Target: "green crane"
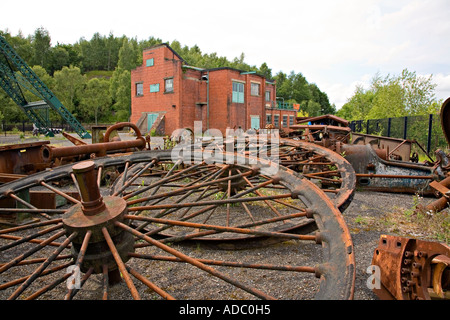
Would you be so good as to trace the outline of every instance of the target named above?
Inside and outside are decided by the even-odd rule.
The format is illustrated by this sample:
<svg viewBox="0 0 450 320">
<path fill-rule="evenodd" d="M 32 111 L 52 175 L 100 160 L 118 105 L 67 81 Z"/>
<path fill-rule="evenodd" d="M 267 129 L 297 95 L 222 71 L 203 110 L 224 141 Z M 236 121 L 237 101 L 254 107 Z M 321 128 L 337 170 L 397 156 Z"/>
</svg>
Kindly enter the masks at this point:
<svg viewBox="0 0 450 320">
<path fill-rule="evenodd" d="M 0 85 L 9 96 L 24 112 L 27 116 L 35 125 L 39 131 L 44 133 L 48 136 L 55 136 L 51 128 L 48 113 L 49 108 L 55 110 L 70 126 L 80 137 L 84 139 L 91 138 L 91 136 L 79 122 L 64 106 L 59 100 L 8 43 L 4 37 L 0 35 Z M 42 100 L 33 102 L 28 102 L 23 95 L 22 88 L 25 88 Z"/>
</svg>

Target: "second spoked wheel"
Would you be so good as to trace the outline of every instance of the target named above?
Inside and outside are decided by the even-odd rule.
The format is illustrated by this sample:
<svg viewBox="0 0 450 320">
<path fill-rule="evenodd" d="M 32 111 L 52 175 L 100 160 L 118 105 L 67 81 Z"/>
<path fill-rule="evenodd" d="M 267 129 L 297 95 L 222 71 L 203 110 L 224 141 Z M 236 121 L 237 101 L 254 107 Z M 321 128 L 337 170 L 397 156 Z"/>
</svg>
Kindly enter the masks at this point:
<svg viewBox="0 0 450 320">
<path fill-rule="evenodd" d="M 1 251 L 0 274 L 4 280 L 0 287 L 1 299 L 34 298 L 54 299 L 61 298 L 126 298 L 233 299 L 279 299 L 347 299 L 353 297 L 354 277 L 354 255 L 350 235 L 339 211 L 318 187 L 293 171 L 279 166 L 276 171 L 267 171 L 269 164 L 234 154 L 234 162 L 210 163 L 195 159 L 171 159 L 170 152 L 144 151 L 126 155 L 100 158 L 70 166 L 59 167 L 50 172 L 43 172 L 0 187 L 2 199 L 13 199 L 38 221 L 0 231 Z M 39 190 L 41 187 L 54 192 L 68 201 L 69 205 L 60 209 L 40 209 L 17 196 L 27 190 Z M 122 174 L 112 186 L 102 186 L 102 175 L 111 168 L 117 168 Z M 74 279 L 74 270 L 80 270 L 80 287 L 68 289 L 65 280 Z M 55 187 L 53 184 L 63 179 L 72 180 L 77 184 Z M 18 209 L 2 208 L 3 214 L 17 215 Z M 79 191 L 80 201 L 68 194 L 71 188 Z M 262 240 L 266 245 L 254 245 Z"/>
</svg>

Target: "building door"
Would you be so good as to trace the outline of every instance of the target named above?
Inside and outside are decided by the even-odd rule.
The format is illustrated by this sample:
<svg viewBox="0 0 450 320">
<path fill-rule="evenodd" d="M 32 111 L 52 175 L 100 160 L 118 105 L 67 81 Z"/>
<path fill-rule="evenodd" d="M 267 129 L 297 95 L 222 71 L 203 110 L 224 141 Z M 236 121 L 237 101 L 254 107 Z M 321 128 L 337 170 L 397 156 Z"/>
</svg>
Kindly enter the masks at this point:
<svg viewBox="0 0 450 320">
<path fill-rule="evenodd" d="M 158 113 L 148 113 L 147 116 L 147 121 L 148 127 L 147 131 L 149 132 L 150 131 L 153 124 L 156 120 L 158 116 Z"/>
<path fill-rule="evenodd" d="M 261 129 L 260 128 L 260 117 L 258 116 L 251 116 L 251 128 L 257 130 Z"/>
</svg>

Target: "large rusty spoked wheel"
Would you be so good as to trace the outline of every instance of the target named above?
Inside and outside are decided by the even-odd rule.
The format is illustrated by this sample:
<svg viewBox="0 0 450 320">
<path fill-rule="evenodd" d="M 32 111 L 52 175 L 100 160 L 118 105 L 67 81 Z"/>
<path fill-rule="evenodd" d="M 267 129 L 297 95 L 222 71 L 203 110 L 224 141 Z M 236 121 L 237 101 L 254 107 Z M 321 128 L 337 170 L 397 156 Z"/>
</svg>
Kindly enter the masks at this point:
<svg viewBox="0 0 450 320">
<path fill-rule="evenodd" d="M 161 298 L 200 299 L 274 299 L 348 299 L 353 297 L 355 273 L 353 247 L 349 233 L 340 213 L 326 195 L 315 184 L 282 166 L 276 172 L 267 171 L 268 165 L 262 160 L 236 155 L 234 163 L 209 164 L 193 159 L 177 159 L 172 162 L 169 151 L 142 151 L 127 155 L 104 157 L 35 174 L 14 182 L 0 186 L 0 199 L 3 203 L 14 202 L 1 208 L 1 215 L 8 216 L 30 214 L 33 219 L 24 218 L 21 224 L 0 230 L 0 299 L 94 299 L 103 298 L 122 299 Z M 57 208 L 38 208 L 25 196 L 42 188 L 67 201 L 67 205 Z M 112 167 L 121 169 L 123 175 L 111 186 L 103 187 L 101 176 Z M 240 245 L 238 250 L 233 250 L 236 243 L 264 241 L 268 239 L 282 239 L 282 243 L 260 247 Z M 302 227 L 311 219 L 318 230 L 309 234 Z M 225 250 L 214 250 L 207 245 L 212 242 L 220 244 Z"/>
</svg>

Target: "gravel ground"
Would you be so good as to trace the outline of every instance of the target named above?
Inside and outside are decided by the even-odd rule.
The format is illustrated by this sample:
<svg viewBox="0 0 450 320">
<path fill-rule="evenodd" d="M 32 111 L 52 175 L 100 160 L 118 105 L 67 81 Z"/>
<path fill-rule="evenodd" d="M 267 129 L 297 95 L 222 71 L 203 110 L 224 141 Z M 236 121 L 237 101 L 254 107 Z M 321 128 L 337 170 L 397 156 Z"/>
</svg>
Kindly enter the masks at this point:
<svg viewBox="0 0 450 320">
<path fill-rule="evenodd" d="M 367 287 L 366 282 L 369 275 L 365 272 L 371 264 L 373 253 L 377 246 L 381 234 L 386 234 L 385 232 L 362 227 L 358 222 L 359 219 L 364 219 L 364 217 L 380 217 L 385 214 L 394 211 L 400 211 L 409 209 L 413 207 L 413 196 L 405 194 L 391 194 L 387 193 L 359 191 L 355 193 L 354 199 L 348 208 L 344 211 L 344 218 L 351 234 L 354 246 L 356 264 L 355 299 L 360 300 L 375 300 L 379 298 Z"/>
</svg>

